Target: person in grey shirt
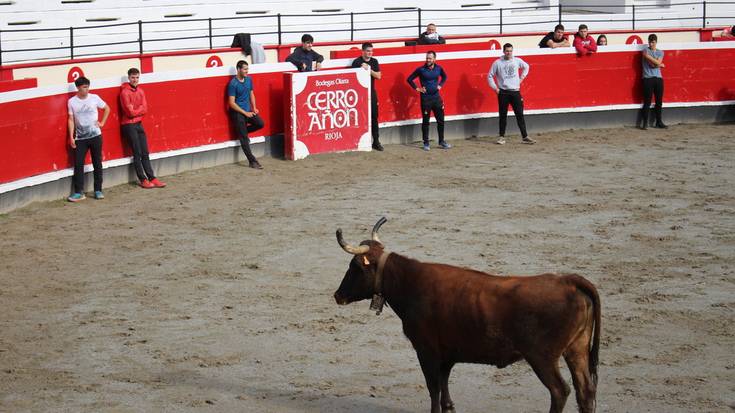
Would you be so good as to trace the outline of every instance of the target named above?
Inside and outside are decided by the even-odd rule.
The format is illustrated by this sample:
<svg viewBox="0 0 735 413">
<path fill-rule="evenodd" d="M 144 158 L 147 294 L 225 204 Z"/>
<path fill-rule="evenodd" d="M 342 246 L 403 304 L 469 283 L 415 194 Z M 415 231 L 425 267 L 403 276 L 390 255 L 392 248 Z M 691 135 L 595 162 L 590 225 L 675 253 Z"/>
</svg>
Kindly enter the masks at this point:
<svg viewBox="0 0 735 413">
<path fill-rule="evenodd" d="M 536 141 L 528 137 L 523 112 L 523 99 L 520 92 L 520 87 L 522 82 L 529 73 L 530 67 L 526 62 L 519 58 L 513 56 L 513 45 L 507 42 L 503 47 L 503 56 L 495 61 L 492 65 L 487 77 L 489 86 L 497 93 L 499 110 L 499 138 L 496 143 L 501 145 L 507 143 L 504 136 L 506 131 L 508 104 L 510 104 L 516 117 L 519 129 L 522 136 L 522 143 L 530 144 L 534 144 Z"/>
<path fill-rule="evenodd" d="M 665 67 L 663 61 L 664 51 L 657 49 L 657 34 L 649 34 L 648 41 L 649 46 L 642 51 L 643 100 L 642 117 L 642 122 L 641 129 L 647 129 L 650 109 L 651 97 L 655 95 L 655 113 L 656 119 L 655 128 L 667 129 L 667 127 L 662 121 L 662 102 L 664 89 L 661 68 Z"/>
</svg>

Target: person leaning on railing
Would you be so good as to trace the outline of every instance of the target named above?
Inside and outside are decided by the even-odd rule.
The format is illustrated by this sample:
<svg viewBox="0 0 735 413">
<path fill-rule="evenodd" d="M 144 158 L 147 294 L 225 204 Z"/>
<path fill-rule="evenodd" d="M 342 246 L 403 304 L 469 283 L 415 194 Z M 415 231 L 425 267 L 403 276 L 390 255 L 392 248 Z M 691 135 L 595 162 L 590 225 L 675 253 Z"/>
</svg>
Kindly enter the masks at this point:
<svg viewBox="0 0 735 413">
<path fill-rule="evenodd" d="M 735 24 L 734 26 L 728 27 L 723 30 L 721 34 L 721 37 L 726 38 L 735 38 Z"/>
<path fill-rule="evenodd" d="M 299 72 L 307 72 L 320 70 L 324 57 L 312 49 L 314 40 L 312 36 L 308 34 L 304 34 L 301 39 L 302 45 L 294 49 L 294 50 L 285 60 L 294 64 Z"/>
<path fill-rule="evenodd" d="M 584 24 L 580 24 L 578 32 L 574 36 L 573 44 L 579 56 L 583 56 L 586 55 L 596 53 L 597 49 L 597 44 L 592 36 L 588 34 L 588 27 Z"/>
<path fill-rule="evenodd" d="M 550 48 L 567 47 L 571 46 L 571 45 L 567 37 L 564 33 L 565 27 L 561 24 L 557 24 L 553 32 L 549 32 L 539 43 L 539 48 Z"/>
<path fill-rule="evenodd" d="M 421 33 L 418 40 L 418 44 L 424 45 L 433 44 L 445 44 L 446 42 L 444 38 L 438 34 L 436 25 L 433 23 L 428 24 L 425 32 Z"/>
</svg>

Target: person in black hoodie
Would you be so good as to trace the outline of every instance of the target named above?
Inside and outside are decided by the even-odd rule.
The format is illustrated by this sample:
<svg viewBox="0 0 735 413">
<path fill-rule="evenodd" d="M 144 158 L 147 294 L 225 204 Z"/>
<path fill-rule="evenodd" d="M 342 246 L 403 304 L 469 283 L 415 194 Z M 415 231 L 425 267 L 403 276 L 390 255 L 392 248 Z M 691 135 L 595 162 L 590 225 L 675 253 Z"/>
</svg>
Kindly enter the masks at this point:
<svg viewBox="0 0 735 413">
<path fill-rule="evenodd" d="M 304 34 L 301 39 L 302 45 L 294 49 L 294 50 L 285 60 L 294 64 L 299 72 L 307 72 L 320 70 L 324 57 L 312 49 L 312 47 L 314 40 L 312 36 L 308 34 Z"/>
</svg>

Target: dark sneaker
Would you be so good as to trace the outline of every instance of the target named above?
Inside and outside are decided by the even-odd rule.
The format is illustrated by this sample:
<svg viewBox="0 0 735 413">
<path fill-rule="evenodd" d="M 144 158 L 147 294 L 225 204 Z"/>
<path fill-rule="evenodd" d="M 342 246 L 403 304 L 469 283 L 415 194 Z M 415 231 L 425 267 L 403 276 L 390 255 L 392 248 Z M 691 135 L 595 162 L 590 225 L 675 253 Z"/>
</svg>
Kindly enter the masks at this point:
<svg viewBox="0 0 735 413">
<path fill-rule="evenodd" d="M 528 137 L 525 137 L 520 141 L 524 144 L 535 144 L 536 142 L 536 141 Z"/>
<path fill-rule="evenodd" d="M 85 195 L 82 193 L 75 193 L 70 196 L 66 199 L 70 202 L 78 202 L 83 200 L 86 199 Z"/>
<path fill-rule="evenodd" d="M 263 169 L 262 165 L 257 161 L 256 161 L 249 163 L 249 167 L 255 169 Z"/>
<path fill-rule="evenodd" d="M 668 129 L 668 126 L 664 124 L 661 122 L 662 123 L 658 123 L 654 126 L 657 128 L 662 129 Z"/>
<path fill-rule="evenodd" d="M 452 145 L 446 142 L 446 141 L 442 141 L 438 144 L 440 148 L 444 149 L 448 149 L 452 148 Z"/>
<path fill-rule="evenodd" d="M 373 149 L 379 151 L 384 151 L 384 147 L 380 143 L 376 143 L 372 145 L 372 147 Z"/>
</svg>

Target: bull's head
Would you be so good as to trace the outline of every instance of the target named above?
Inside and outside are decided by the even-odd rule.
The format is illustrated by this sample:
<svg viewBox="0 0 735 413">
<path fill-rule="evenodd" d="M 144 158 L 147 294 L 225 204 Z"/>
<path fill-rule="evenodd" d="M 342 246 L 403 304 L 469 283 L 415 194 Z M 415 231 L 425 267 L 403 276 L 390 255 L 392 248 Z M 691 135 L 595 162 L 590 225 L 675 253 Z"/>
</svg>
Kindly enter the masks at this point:
<svg viewBox="0 0 735 413">
<path fill-rule="evenodd" d="M 372 230 L 372 239 L 361 242 L 359 246 L 355 247 L 345 242 L 343 238 L 341 229 L 338 229 L 336 233 L 337 240 L 342 249 L 354 256 L 351 261 L 343 279 L 338 289 L 334 295 L 336 302 L 341 305 L 345 305 L 357 301 L 372 298 L 375 293 L 375 285 L 378 262 L 384 251 L 383 245 L 378 237 L 377 233 L 381 225 L 386 222 L 386 218 L 382 217 L 374 226 Z"/>
</svg>

